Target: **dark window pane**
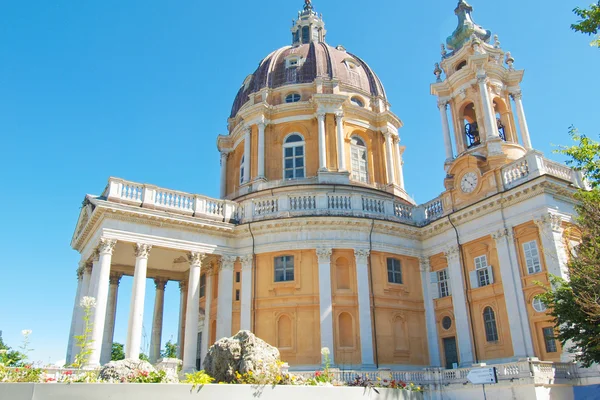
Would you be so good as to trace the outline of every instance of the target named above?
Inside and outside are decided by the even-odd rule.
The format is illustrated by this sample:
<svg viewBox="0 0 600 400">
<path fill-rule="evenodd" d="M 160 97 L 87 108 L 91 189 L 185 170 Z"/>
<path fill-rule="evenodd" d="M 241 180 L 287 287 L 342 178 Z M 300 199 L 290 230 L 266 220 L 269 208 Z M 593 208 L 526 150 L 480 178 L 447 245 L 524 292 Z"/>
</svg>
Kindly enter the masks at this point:
<svg viewBox="0 0 600 400">
<path fill-rule="evenodd" d="M 304 167 L 304 159 L 302 157 L 298 157 L 295 159 L 296 165 L 296 167 Z"/>
<path fill-rule="evenodd" d="M 300 168 L 301 169 L 296 169 L 296 178 L 304 178 L 304 170 Z"/>
<path fill-rule="evenodd" d="M 286 170 L 285 173 L 285 179 L 292 179 L 294 178 L 293 174 L 293 170 Z"/>
<path fill-rule="evenodd" d="M 304 155 L 304 148 L 303 146 L 302 146 L 295 147 L 295 150 L 296 156 L 300 156 Z"/>
<path fill-rule="evenodd" d="M 291 148 L 285 148 L 285 157 L 292 157 L 293 155 L 293 148 L 289 147 Z"/>
<path fill-rule="evenodd" d="M 286 159 L 285 162 L 285 167 L 286 169 L 293 168 L 294 166 L 293 159 Z"/>
</svg>

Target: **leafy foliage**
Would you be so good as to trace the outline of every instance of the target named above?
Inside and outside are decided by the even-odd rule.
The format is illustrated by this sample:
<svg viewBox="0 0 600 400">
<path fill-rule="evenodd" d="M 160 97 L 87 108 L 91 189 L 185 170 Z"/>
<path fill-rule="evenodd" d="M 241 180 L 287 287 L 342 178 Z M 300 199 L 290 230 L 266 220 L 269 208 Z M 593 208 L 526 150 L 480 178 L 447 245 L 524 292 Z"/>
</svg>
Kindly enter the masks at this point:
<svg viewBox="0 0 600 400">
<path fill-rule="evenodd" d="M 0 335 L 0 363 L 8 367 L 20 367 L 24 366 L 24 363 L 27 358 L 25 354 L 15 350 L 12 350 L 9 346 L 4 343 L 2 338 Z"/>
<path fill-rule="evenodd" d="M 34 368 L 31 364 L 27 364 L 22 367 L 16 368 L 9 368 L 0 365 L 0 382 L 28 383 L 36 383 L 41 381 L 42 370 L 38 368 Z"/>
<path fill-rule="evenodd" d="M 185 379 L 182 383 L 192 384 L 194 390 L 198 386 L 200 386 L 212 383 L 215 380 L 207 374 L 203 370 L 198 372 L 185 374 Z"/>
<path fill-rule="evenodd" d="M 140 353 L 139 355 L 139 359 L 145 361 L 150 362 L 148 355 L 147 355 L 144 353 Z"/>
<path fill-rule="evenodd" d="M 73 366 L 77 368 L 80 368 L 86 365 L 92 353 L 92 347 L 93 341 L 91 337 L 93 328 L 92 315 L 92 311 L 96 306 L 95 298 L 85 296 L 81 301 L 80 306 L 84 311 L 82 319 L 83 319 L 84 325 L 82 334 L 74 336 L 76 342 L 76 346 L 80 349 L 74 359 Z"/>
<path fill-rule="evenodd" d="M 114 342 L 112 346 L 111 353 L 111 361 L 118 361 L 123 360 L 125 359 L 124 346 L 123 344 Z"/>
<path fill-rule="evenodd" d="M 591 4 L 589 9 L 577 7 L 572 11 L 581 19 L 576 23 L 571 25 L 571 28 L 576 31 L 590 35 L 596 35 L 600 30 L 600 1 L 596 4 Z M 591 43 L 592 46 L 600 47 L 600 37 L 596 37 Z"/>
<path fill-rule="evenodd" d="M 177 354 L 178 346 L 170 340 L 166 342 L 165 347 L 161 353 L 161 357 L 166 358 L 177 358 Z"/>
</svg>

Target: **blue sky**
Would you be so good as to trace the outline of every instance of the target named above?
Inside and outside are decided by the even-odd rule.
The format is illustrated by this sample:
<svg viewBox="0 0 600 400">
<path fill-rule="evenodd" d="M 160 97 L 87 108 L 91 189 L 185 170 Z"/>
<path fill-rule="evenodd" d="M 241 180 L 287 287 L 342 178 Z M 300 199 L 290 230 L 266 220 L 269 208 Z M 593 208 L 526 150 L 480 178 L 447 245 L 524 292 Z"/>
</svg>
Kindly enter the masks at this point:
<svg viewBox="0 0 600 400">
<path fill-rule="evenodd" d="M 185 191 L 218 196 L 219 157 L 215 143 L 216 135 L 226 133 L 226 121 L 237 89 L 262 58 L 275 49 L 290 43 L 289 25 L 303 4 L 302 0 L 224 1 L 176 0 L 81 1 L 61 0 L 2 0 L 1 4 L 0 43 L 0 115 L 2 190 L 0 197 L 0 328 L 7 343 L 16 348 L 21 344 L 21 329 L 32 329 L 31 359 L 50 363 L 64 358 L 76 284 L 75 272 L 80 256 L 68 246 L 85 193 L 101 194 L 110 175 Z M 403 120 L 402 143 L 406 145 L 405 168 L 406 189 L 420 204 L 437 196 L 443 189 L 443 142 L 436 100 L 429 93 L 429 84 L 434 81 L 433 64 L 440 60 L 439 46 L 456 27 L 455 0 L 421 2 L 337 0 L 314 0 L 317 11 L 324 13 L 330 45 L 342 45 L 368 62 L 383 81 L 394 112 Z M 525 69 L 523 99 L 534 147 L 558 161 L 551 144 L 568 144 L 567 128 L 572 124 L 593 137 L 600 133 L 598 107 L 600 51 L 589 47 L 590 38 L 570 31 L 574 6 L 586 6 L 590 1 L 543 1 L 506 0 L 499 2 L 473 0 L 475 21 L 499 35 L 503 49 L 512 51 L 516 68 Z M 115 341 L 125 342 L 132 279 L 124 278 L 120 287 Z M 164 341 L 176 336 L 179 288 L 171 282 L 166 289 Z M 144 327 L 149 338 L 154 292 L 148 281 Z"/>
</svg>

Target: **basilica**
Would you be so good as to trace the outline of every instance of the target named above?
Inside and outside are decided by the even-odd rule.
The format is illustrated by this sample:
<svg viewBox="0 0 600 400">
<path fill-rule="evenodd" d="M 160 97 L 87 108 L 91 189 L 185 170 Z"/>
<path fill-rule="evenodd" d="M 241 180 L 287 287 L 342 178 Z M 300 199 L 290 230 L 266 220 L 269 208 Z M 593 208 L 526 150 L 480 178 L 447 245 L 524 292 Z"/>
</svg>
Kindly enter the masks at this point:
<svg viewBox="0 0 600 400">
<path fill-rule="evenodd" d="M 548 285 L 550 274 L 565 277 L 570 244 L 578 240 L 569 229 L 574 217 L 573 193 L 586 185 L 579 173 L 550 160 L 532 146 L 520 86 L 525 71 L 516 69 L 511 54 L 502 49 L 497 37 L 472 21 L 473 8 L 464 0 L 454 9 L 459 25 L 444 44 L 432 77 L 431 94 L 437 98 L 440 118 L 439 140 L 445 144 L 445 158 L 438 163 L 446 171 L 443 194 L 424 204 L 416 204 L 404 188 L 402 121 L 390 108 L 383 83 L 364 60 L 344 47 L 328 45 L 324 19 L 307 0 L 293 25 L 289 44 L 268 54 L 240 85 L 228 121 L 228 134 L 216 137 L 220 160 L 220 199 L 110 177 L 101 195 L 86 195 L 70 246 L 81 254 L 67 357 L 70 363 L 78 350 L 72 337 L 83 332 L 81 298 L 94 297 L 91 368 L 110 361 L 120 277 L 133 276 L 131 297 L 125 353 L 129 359 L 139 357 L 146 284 L 156 285 L 150 354 L 153 363 L 160 357 L 165 282 L 178 280 L 181 291 L 179 313 L 179 346 L 184 372 L 199 369 L 210 344 L 246 329 L 280 349 L 282 359 L 298 370 L 321 366 L 323 346 L 331 349 L 331 361 L 337 368 L 413 370 L 514 362 L 520 360 L 567 361 L 571 355 L 554 339 L 553 323 L 544 304 L 535 297 L 544 290 L 537 282 Z"/>
</svg>

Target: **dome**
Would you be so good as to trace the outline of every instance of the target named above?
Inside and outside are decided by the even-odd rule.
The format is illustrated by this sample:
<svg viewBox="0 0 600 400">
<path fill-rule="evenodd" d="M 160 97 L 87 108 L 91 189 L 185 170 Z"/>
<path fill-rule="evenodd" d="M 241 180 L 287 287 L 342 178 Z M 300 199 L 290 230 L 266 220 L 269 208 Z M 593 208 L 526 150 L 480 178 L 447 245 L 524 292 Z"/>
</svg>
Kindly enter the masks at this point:
<svg viewBox="0 0 600 400">
<path fill-rule="evenodd" d="M 300 14 L 297 24 L 292 30 L 293 36 L 293 45 L 283 47 L 273 52 L 261 61 L 255 72 L 247 77 L 238 92 L 233 104 L 230 117 L 235 117 L 238 112 L 249 99 L 249 96 L 266 88 L 275 89 L 290 85 L 312 83 L 318 78 L 329 80 L 337 80 L 340 86 L 346 87 L 348 91 L 353 91 L 368 96 L 385 98 L 385 92 L 381 81 L 369 66 L 360 58 L 349 52 L 342 46 L 333 47 L 325 43 L 325 33 L 322 18 L 315 13 L 312 8 L 306 9 Z M 318 32 L 313 26 L 319 27 Z M 314 30 L 314 34 L 309 33 Z"/>
</svg>

